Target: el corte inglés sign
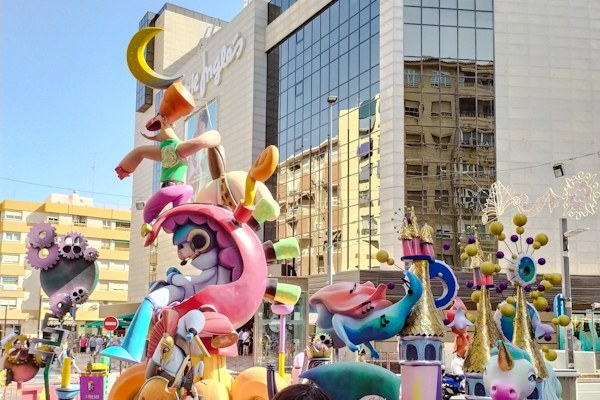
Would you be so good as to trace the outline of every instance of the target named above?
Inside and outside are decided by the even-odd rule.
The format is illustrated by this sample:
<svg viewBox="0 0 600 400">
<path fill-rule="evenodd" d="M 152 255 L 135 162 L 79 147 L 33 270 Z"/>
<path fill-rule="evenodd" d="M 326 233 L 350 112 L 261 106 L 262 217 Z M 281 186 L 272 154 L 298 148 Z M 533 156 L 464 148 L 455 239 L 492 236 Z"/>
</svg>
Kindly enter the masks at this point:
<svg viewBox="0 0 600 400">
<path fill-rule="evenodd" d="M 203 66 L 201 72 L 193 72 L 190 78 L 186 80 L 185 85 L 192 94 L 198 94 L 202 97 L 205 96 L 208 83 L 214 79 L 214 84 L 218 86 L 221 82 L 222 74 L 224 70 L 236 60 L 240 58 L 244 50 L 245 44 L 245 39 L 238 32 L 229 45 L 225 45 L 209 64 L 209 56 L 207 51 L 203 52 L 202 59 Z"/>
</svg>

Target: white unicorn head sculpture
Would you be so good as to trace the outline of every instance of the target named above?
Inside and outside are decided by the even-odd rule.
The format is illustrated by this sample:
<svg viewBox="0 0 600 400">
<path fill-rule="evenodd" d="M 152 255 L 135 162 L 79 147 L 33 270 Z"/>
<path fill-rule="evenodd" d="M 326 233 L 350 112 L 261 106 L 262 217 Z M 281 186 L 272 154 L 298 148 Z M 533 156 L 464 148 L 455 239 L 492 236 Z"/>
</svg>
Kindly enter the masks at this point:
<svg viewBox="0 0 600 400">
<path fill-rule="evenodd" d="M 491 350 L 491 357 L 486 366 L 483 377 L 485 387 L 493 400 L 525 400 L 534 392 L 537 383 L 537 379 L 534 366 L 531 361 L 529 354 L 509 343 L 498 341 L 497 347 Z"/>
</svg>

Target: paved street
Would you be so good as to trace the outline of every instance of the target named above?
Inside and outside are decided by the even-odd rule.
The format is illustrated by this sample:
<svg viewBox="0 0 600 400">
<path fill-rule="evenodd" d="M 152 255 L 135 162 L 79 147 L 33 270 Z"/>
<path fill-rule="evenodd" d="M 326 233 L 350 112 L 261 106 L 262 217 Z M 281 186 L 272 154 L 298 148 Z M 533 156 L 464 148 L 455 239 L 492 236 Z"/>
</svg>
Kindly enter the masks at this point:
<svg viewBox="0 0 600 400">
<path fill-rule="evenodd" d="M 15 383 L 12 384 L 7 388 L 4 397 L 0 391 L 0 400 L 34 400 L 33 396 L 25 393 L 29 390 L 38 389 L 42 394 L 44 381 L 43 376 L 43 370 L 40 370 L 34 379 L 24 384 L 23 387 L 24 392 L 20 396 L 17 392 L 17 387 Z M 244 370 L 253 366 L 253 360 L 252 356 L 243 356 L 241 357 L 228 359 L 228 368 L 232 374 L 236 374 Z M 88 354 L 76 354 L 75 363 L 81 370 L 85 369 L 88 362 L 93 360 L 92 356 Z M 61 372 L 55 362 L 50 374 L 50 382 L 52 386 L 60 384 Z M 111 372 L 119 372 L 127 367 L 127 363 L 120 363 L 114 360 L 111 364 Z M 71 373 L 71 383 L 79 383 L 79 376 L 76 370 L 72 366 Z M 53 400 L 55 398 L 53 388 L 51 394 Z M 99 361 L 98 356 L 95 361 Z"/>
</svg>

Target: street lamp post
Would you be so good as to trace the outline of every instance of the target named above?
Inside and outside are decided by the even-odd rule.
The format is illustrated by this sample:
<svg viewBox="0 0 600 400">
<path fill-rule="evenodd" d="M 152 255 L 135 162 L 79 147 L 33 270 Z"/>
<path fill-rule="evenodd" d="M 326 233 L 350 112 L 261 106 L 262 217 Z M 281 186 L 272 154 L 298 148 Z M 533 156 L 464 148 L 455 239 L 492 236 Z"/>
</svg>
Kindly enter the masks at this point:
<svg viewBox="0 0 600 400">
<path fill-rule="evenodd" d="M 567 230 L 567 218 L 561 218 L 562 258 L 562 276 L 563 274 L 562 287 L 564 299 L 565 313 L 572 321 L 572 302 L 571 283 L 570 272 L 568 239 L 588 230 L 588 228 L 582 228 L 570 230 Z M 566 365 L 567 369 L 574 369 L 574 356 L 573 333 L 573 327 L 572 322 L 567 325 L 565 330 L 566 336 L 565 344 L 566 358 Z"/>
<path fill-rule="evenodd" d="M 333 188 L 332 175 L 332 156 L 333 124 L 333 105 L 337 102 L 338 96 L 331 95 L 326 98 L 329 105 L 329 111 L 330 117 L 329 121 L 328 144 L 328 171 L 327 194 L 327 199 L 328 203 L 327 210 L 327 261 L 328 283 L 329 285 L 333 284 L 333 271 L 334 267 L 333 262 L 333 240 L 332 227 L 333 229 L 332 220 L 332 204 L 333 198 L 332 194 Z"/>
</svg>

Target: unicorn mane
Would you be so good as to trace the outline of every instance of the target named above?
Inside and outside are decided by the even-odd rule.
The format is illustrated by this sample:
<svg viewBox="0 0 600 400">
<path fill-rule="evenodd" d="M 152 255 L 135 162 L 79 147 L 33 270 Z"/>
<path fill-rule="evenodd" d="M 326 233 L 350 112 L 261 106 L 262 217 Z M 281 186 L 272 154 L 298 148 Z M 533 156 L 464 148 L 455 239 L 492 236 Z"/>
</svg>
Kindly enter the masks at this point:
<svg viewBox="0 0 600 400">
<path fill-rule="evenodd" d="M 506 348 L 512 358 L 516 360 L 524 359 L 531 362 L 531 358 L 528 353 L 509 342 L 504 342 Z M 497 356 L 499 353 L 499 347 L 503 341 L 498 341 L 497 346 L 493 348 L 490 352 L 491 356 Z"/>
</svg>

